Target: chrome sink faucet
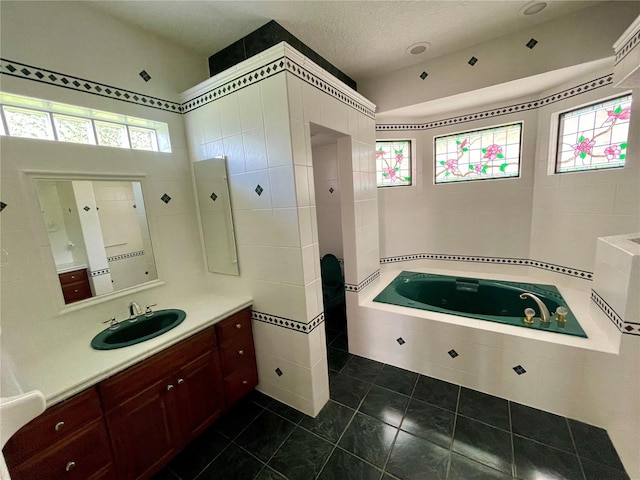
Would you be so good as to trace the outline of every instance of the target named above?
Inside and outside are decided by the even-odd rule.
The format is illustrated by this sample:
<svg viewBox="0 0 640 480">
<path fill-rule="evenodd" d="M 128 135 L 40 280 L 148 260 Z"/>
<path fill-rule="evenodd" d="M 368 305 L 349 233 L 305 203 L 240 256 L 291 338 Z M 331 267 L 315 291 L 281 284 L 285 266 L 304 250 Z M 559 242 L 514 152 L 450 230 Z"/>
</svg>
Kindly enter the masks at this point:
<svg viewBox="0 0 640 480">
<path fill-rule="evenodd" d="M 139 316 L 143 313 L 141 308 L 137 303 L 132 301 L 129 305 L 129 320 L 134 322 L 137 318 Z"/>
<path fill-rule="evenodd" d="M 525 293 L 520 294 L 519 298 L 524 300 L 528 297 L 535 301 L 538 306 L 540 310 L 540 318 L 542 323 L 550 323 L 550 313 L 548 309 L 544 303 L 535 295 L 526 291 Z"/>
</svg>

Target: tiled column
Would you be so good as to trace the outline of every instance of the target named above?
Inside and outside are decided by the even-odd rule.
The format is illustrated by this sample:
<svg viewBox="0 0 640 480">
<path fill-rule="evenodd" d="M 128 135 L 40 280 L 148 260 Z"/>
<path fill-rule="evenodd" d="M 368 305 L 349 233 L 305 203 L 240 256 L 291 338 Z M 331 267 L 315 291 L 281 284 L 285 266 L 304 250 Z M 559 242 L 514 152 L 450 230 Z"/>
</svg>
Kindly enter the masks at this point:
<svg viewBox="0 0 640 480">
<path fill-rule="evenodd" d="M 89 265 L 90 280 L 93 292 L 95 296 L 107 293 L 113 291 L 113 286 L 107 260 L 100 221 L 96 207 L 96 203 L 92 185 L 90 181 L 73 181 L 72 183 L 78 212 L 80 217 L 80 222 L 85 244 Z M 96 274 L 99 272 L 107 272 L 103 274 Z"/>
</svg>

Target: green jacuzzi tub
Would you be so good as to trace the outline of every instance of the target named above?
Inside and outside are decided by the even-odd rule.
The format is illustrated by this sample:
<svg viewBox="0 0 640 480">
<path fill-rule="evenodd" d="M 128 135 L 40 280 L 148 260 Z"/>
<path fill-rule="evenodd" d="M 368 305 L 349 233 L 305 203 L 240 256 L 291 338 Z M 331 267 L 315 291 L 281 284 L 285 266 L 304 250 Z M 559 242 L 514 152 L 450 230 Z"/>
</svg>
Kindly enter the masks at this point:
<svg viewBox="0 0 640 480">
<path fill-rule="evenodd" d="M 373 300 L 377 302 L 477 319 L 587 338 L 586 334 L 557 288 L 552 285 L 524 283 L 460 277 L 403 271 Z M 540 312 L 536 303 L 531 298 L 520 299 L 519 295 L 527 291 L 537 296 L 547 307 L 551 315 L 551 320 L 548 324 L 539 321 Z M 536 310 L 536 317 L 533 324 L 524 323 L 524 311 L 527 307 Z M 566 323 L 558 322 L 554 313 L 559 306 L 567 307 Z"/>
</svg>

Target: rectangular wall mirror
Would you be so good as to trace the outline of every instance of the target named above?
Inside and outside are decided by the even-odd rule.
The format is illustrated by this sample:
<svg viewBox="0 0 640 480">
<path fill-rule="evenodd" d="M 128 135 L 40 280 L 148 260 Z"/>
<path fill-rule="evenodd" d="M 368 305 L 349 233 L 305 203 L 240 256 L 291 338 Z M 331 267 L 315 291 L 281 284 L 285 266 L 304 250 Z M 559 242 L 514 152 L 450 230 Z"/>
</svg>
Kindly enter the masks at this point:
<svg viewBox="0 0 640 480">
<path fill-rule="evenodd" d="M 156 270 L 140 181 L 39 178 L 34 180 L 38 199 L 65 302 L 69 304 L 143 284 L 158 279 Z"/>
<path fill-rule="evenodd" d="M 217 157 L 192 163 L 195 180 L 197 201 L 208 270 L 213 273 L 219 273 L 231 275 L 239 275 L 239 271 L 229 191 L 227 180 L 227 174 L 226 157 Z"/>
</svg>

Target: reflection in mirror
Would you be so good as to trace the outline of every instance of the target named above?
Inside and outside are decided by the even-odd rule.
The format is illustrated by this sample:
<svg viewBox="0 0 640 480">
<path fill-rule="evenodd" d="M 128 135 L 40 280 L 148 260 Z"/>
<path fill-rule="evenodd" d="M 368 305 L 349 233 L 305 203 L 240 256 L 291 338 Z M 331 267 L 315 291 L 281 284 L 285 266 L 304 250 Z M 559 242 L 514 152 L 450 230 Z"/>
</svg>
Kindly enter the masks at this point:
<svg viewBox="0 0 640 480">
<path fill-rule="evenodd" d="M 239 274 L 231 207 L 227 178 L 226 157 L 218 157 L 207 160 L 198 161 L 193 164 L 200 220 L 203 236 L 208 269 L 210 272 L 234 275 Z"/>
<path fill-rule="evenodd" d="M 152 249 L 140 182 L 123 180 L 99 180 L 35 179 L 35 185 L 39 203 L 64 297 L 66 304 L 110 293 L 158 279 Z"/>
</svg>

